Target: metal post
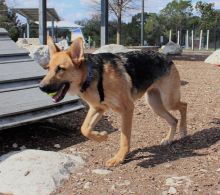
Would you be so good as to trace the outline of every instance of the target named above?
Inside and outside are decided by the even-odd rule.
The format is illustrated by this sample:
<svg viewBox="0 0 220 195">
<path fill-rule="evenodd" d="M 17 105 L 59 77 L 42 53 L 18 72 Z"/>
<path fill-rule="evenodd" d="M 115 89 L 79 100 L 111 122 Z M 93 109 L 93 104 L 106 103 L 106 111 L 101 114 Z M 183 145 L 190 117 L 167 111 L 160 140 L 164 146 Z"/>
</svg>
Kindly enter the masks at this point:
<svg viewBox="0 0 220 195">
<path fill-rule="evenodd" d="M 180 45 L 180 31 L 178 29 L 178 31 L 177 44 Z"/>
<path fill-rule="evenodd" d="M 210 49 L 209 48 L 209 30 L 207 30 L 207 39 L 206 50 Z"/>
<path fill-rule="evenodd" d="M 54 34 L 55 36 L 54 31 L 54 19 L 53 17 L 51 23 L 52 23 L 52 27 L 51 31 L 52 29 L 52 35 L 51 33 L 53 40 L 54 38 Z"/>
<path fill-rule="evenodd" d="M 192 50 L 194 50 L 194 30 L 192 30 Z"/>
<path fill-rule="evenodd" d="M 217 47 L 217 17 L 215 21 L 215 25 L 214 38 L 215 46 L 214 46 L 216 51 Z"/>
<path fill-rule="evenodd" d="M 186 43 L 186 49 L 190 48 L 189 47 L 189 33 L 187 29 L 186 34 L 186 41 L 185 39 Z"/>
<path fill-rule="evenodd" d="M 169 35 L 169 42 L 173 41 L 172 40 L 172 30 L 170 30 Z"/>
<path fill-rule="evenodd" d="M 200 37 L 199 46 L 199 50 L 201 50 L 202 46 L 202 40 L 203 30 L 200 30 Z"/>
<path fill-rule="evenodd" d="M 103 46 L 107 44 L 108 44 L 108 0 L 101 0 L 101 46 Z"/>
<path fill-rule="evenodd" d="M 46 27 L 47 29 L 46 23 L 47 19 L 46 18 L 46 0 L 39 0 L 39 39 L 41 44 L 45 45 L 46 43 L 47 34 Z"/>
<path fill-rule="evenodd" d="M 27 38 L 30 38 L 30 22 L 28 18 L 27 20 L 27 30 L 26 28 L 27 32 L 26 31 L 27 34 Z"/>
<path fill-rule="evenodd" d="M 141 19 L 141 46 L 144 46 L 144 0 L 142 0 L 142 6 Z"/>
</svg>

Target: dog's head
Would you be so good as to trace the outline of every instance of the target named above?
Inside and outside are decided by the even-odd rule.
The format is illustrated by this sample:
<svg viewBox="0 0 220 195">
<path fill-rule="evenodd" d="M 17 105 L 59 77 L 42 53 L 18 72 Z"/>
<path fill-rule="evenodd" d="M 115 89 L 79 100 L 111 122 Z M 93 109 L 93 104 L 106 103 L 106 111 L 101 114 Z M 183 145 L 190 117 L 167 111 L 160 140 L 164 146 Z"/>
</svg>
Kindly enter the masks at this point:
<svg viewBox="0 0 220 195">
<path fill-rule="evenodd" d="M 51 37 L 48 37 L 47 42 L 49 49 L 50 57 L 50 61 L 48 65 L 48 71 L 46 75 L 40 83 L 39 86 L 42 91 L 52 95 L 53 101 L 58 102 L 62 100 L 65 96 L 68 91 L 76 95 L 80 89 L 80 85 L 82 81 L 83 73 L 81 66 L 84 60 L 83 39 L 79 38 L 75 40 L 67 51 L 60 51 L 58 47 L 54 43 Z"/>
</svg>

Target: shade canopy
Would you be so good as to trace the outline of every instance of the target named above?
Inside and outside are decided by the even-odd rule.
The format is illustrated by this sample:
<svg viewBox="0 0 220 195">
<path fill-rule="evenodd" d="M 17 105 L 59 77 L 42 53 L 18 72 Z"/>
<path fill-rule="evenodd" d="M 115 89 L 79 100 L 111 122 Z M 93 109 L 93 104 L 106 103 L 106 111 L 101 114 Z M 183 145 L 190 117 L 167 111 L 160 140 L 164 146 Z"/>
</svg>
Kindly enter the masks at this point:
<svg viewBox="0 0 220 195">
<path fill-rule="evenodd" d="M 38 21 L 39 19 L 39 9 L 37 8 L 14 8 L 11 10 L 21 15 L 30 20 L 34 21 Z M 47 17 L 47 21 L 51 21 L 53 20 L 57 21 L 60 21 L 60 18 L 58 14 L 54 8 L 47 8 L 46 17 Z"/>
<path fill-rule="evenodd" d="M 55 21 L 54 23 L 54 27 L 56 27 L 60 29 L 65 29 L 70 30 L 78 28 L 80 28 L 84 27 L 77 24 L 71 22 L 65 21 Z M 52 28 L 53 26 L 52 27 L 52 23 L 53 22 L 49 21 L 47 23 L 47 28 Z M 37 24 L 39 24 L 39 22 L 34 22 Z"/>
</svg>

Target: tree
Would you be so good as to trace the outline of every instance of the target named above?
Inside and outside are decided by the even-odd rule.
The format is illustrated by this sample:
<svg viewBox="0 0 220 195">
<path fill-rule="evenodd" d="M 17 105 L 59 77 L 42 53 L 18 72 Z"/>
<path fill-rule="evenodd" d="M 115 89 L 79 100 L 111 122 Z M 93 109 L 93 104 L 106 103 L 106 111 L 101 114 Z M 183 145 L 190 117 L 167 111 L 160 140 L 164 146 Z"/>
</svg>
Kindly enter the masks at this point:
<svg viewBox="0 0 220 195">
<path fill-rule="evenodd" d="M 93 14 L 91 19 L 86 19 L 75 22 L 82 26 L 84 26 L 83 31 L 84 36 L 87 38 L 90 36 L 95 44 L 100 44 L 100 15 L 95 14 L 94 16 Z"/>
<path fill-rule="evenodd" d="M 109 6 L 109 13 L 116 17 L 117 24 L 116 27 L 117 31 L 116 32 L 116 42 L 117 44 L 121 44 L 121 40 L 122 28 L 123 25 L 122 20 L 123 16 L 125 16 L 125 13 L 130 13 L 129 11 L 136 9 L 137 9 L 136 6 L 135 2 L 138 2 L 134 0 L 108 0 Z M 96 0 L 92 0 L 92 1 L 96 7 L 92 6 L 93 12 L 95 8 L 97 9 L 95 10 L 100 12 L 100 1 Z"/>
<path fill-rule="evenodd" d="M 116 16 L 117 22 L 117 39 L 116 43 L 119 44 L 121 44 L 121 42 L 122 20 L 123 14 L 127 11 L 134 9 L 135 9 L 134 0 L 109 0 L 109 4 L 110 12 L 112 13 Z"/>
<path fill-rule="evenodd" d="M 5 28 L 8 32 L 10 37 L 15 41 L 17 41 L 18 38 L 20 33 L 20 24 L 15 13 L 10 11 L 7 6 L 5 0 L 0 0 L 0 26 L 1 28 Z"/>
<path fill-rule="evenodd" d="M 217 13 L 215 9 L 214 8 L 214 3 L 208 3 L 200 1 L 198 2 L 197 2 L 195 7 L 197 12 L 199 13 L 201 19 L 200 22 L 200 28 L 206 30 L 210 30 L 210 29 L 214 28 L 215 24 L 215 21 L 217 17 Z"/>
<path fill-rule="evenodd" d="M 163 18 L 158 15 L 154 13 L 149 13 L 145 25 L 145 36 L 148 42 L 148 44 L 153 45 L 160 45 L 160 36 L 163 36 L 168 34 L 168 30 L 167 32 L 165 26 L 163 23 L 164 22 Z"/>
<path fill-rule="evenodd" d="M 167 4 L 165 8 L 161 10 L 160 15 L 161 13 L 161 17 L 164 17 L 164 22 L 165 22 L 168 29 L 172 29 L 174 31 L 172 32 L 177 32 L 179 29 L 181 33 L 181 31 L 186 28 L 186 24 L 189 18 L 191 18 L 193 9 L 191 2 L 191 0 L 182 0 L 176 1 L 178 0 L 173 0 L 173 1 Z"/>
</svg>

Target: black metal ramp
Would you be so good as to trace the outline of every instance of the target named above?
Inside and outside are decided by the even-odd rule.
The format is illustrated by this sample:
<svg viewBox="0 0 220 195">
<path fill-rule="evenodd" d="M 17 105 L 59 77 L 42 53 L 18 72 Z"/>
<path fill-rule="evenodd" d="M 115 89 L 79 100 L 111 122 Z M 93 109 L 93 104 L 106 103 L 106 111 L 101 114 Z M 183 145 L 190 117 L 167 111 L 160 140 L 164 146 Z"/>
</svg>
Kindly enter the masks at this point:
<svg viewBox="0 0 220 195">
<path fill-rule="evenodd" d="M 36 63 L 28 56 L 28 52 L 24 49 L 20 48 L 10 39 L 6 30 L 0 28 L 0 130 L 33 122 L 39 120 L 75 111 L 84 108 L 77 96 L 66 96 L 63 101 L 57 104 L 53 103 L 51 97 L 41 92 L 38 88 L 38 83 L 47 72 Z"/>
</svg>

